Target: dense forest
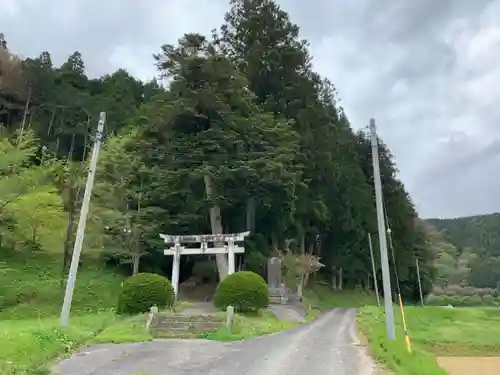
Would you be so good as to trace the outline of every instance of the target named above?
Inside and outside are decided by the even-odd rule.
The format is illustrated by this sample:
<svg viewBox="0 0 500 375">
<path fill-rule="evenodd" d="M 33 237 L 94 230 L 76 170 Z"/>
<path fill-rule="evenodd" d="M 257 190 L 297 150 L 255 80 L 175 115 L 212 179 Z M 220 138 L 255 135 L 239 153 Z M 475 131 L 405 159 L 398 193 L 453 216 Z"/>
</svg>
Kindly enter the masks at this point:
<svg viewBox="0 0 500 375">
<path fill-rule="evenodd" d="M 480 288 L 500 288 L 500 213 L 450 219 L 430 219 L 426 221 L 439 233 L 441 238 L 440 251 L 436 262 L 438 272 L 436 284 L 441 287 L 460 286 L 464 287 L 469 286 Z"/>
<path fill-rule="evenodd" d="M 101 78 L 88 78 L 83 57 L 77 50 L 60 66 L 53 66 L 49 50 L 36 57 L 21 60 L 9 53 L 8 36 L 2 37 L 0 51 L 0 229 L 1 248 L 11 251 L 42 251 L 60 254 L 67 269 L 86 176 L 86 166 L 100 110 L 107 113 L 106 136 L 101 154 L 85 241 L 84 255 L 94 255 L 103 262 L 125 264 L 129 271 L 148 270 L 169 275 L 172 260 L 163 256 L 163 245 L 157 233 L 185 234 L 251 231 L 242 265 L 261 273 L 270 255 L 279 250 L 316 254 L 324 265 L 322 273 L 339 287 L 373 287 L 368 237 L 371 232 L 376 252 L 378 244 L 370 143 L 365 133 L 353 131 L 347 115 L 339 105 L 334 84 L 314 72 L 307 42 L 299 37 L 299 27 L 291 21 L 288 14 L 271 0 L 246 1 L 232 0 L 222 26 L 207 36 L 187 32 L 175 45 L 162 45 L 150 63 L 156 64 L 161 81 L 141 82 L 122 69 Z M 434 282 L 435 251 L 426 225 L 420 219 L 400 179 L 389 148 L 380 140 L 380 160 L 386 211 L 391 230 L 394 255 L 390 257 L 406 300 L 418 297 L 415 257 L 419 259 L 425 293 L 429 292 Z M 199 259 L 185 257 L 182 269 L 184 279 Z M 220 276 L 227 272 L 226 258 L 215 259 Z"/>
</svg>

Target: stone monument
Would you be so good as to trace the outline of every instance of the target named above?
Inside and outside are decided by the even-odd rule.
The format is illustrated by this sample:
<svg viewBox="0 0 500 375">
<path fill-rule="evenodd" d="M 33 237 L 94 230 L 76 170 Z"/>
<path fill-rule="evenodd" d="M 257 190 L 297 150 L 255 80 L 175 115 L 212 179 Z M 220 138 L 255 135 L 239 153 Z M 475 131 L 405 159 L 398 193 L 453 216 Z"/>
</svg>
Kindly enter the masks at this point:
<svg viewBox="0 0 500 375">
<path fill-rule="evenodd" d="M 286 303 L 286 289 L 284 285 L 282 274 L 282 263 L 280 258 L 276 257 L 273 257 L 268 260 L 267 275 L 268 286 L 270 299 L 271 302 Z"/>
<path fill-rule="evenodd" d="M 267 278 L 269 289 L 272 290 L 279 289 L 281 285 L 282 281 L 281 268 L 281 260 L 277 257 L 273 257 L 268 260 L 267 274 Z"/>
</svg>

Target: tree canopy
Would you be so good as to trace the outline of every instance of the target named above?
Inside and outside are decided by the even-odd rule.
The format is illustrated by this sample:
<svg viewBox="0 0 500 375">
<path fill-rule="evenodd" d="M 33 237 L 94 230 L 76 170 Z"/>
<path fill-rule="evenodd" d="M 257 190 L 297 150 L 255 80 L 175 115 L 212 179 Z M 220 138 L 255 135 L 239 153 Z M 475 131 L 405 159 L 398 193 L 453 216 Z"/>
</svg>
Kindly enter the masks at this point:
<svg viewBox="0 0 500 375">
<path fill-rule="evenodd" d="M 426 221 L 438 232 L 442 242 L 438 248 L 438 271 L 438 285 L 449 284 L 454 285 L 471 286 L 481 288 L 496 288 L 500 286 L 500 213 L 450 219 L 430 219 Z"/>
<path fill-rule="evenodd" d="M 64 248 L 67 257 L 74 230 L 73 221 L 83 194 L 82 179 L 99 111 L 107 111 L 107 138 L 102 150 L 91 212 L 90 239 L 85 244 L 104 253 L 106 257 L 134 263 L 134 273 L 141 269 L 166 272 L 170 259 L 164 259 L 158 233 L 187 234 L 250 231 L 244 262 L 285 250 L 320 257 L 323 274 L 339 285 L 373 287 L 368 237 L 370 232 L 377 251 L 371 148 L 366 133 L 353 131 L 347 115 L 338 103 L 338 95 L 332 83 L 314 72 L 307 42 L 300 38 L 298 26 L 291 21 L 287 12 L 271 0 L 232 0 L 223 25 L 210 36 L 187 32 L 176 44 L 163 45 L 152 61 L 169 84 L 162 87 L 157 81 L 141 82 L 123 70 L 98 78 L 88 78 L 83 57 L 77 50 L 59 67 L 54 67 L 49 51 L 20 62 L 10 55 L 4 38 L 1 47 L 0 67 L 7 66 L 22 72 L 17 82 L 6 84 L 0 69 L 0 121 L 4 129 L 0 144 L 0 189 L 12 178 L 24 180 L 26 171 L 47 170 L 48 184 L 19 202 L 25 205 L 49 205 L 51 209 L 41 209 L 26 222 L 26 227 L 38 226 L 39 222 L 64 213 L 67 217 L 67 233 Z M 391 229 L 395 257 L 390 257 L 397 270 L 403 293 L 409 300 L 417 297 L 415 258 L 420 259 L 425 291 L 430 290 L 434 277 L 434 255 L 427 230 L 421 224 L 409 195 L 398 177 L 394 160 L 387 146 L 380 141 L 380 162 L 387 215 Z M 9 211 L 0 211 L 0 228 L 12 228 L 12 221 L 27 220 L 20 207 Z M 22 147 L 14 153 L 2 152 L 2 147 L 15 147 L 16 142 L 27 142 L 28 133 L 33 143 L 27 155 Z M 227 273 L 227 260 L 220 256 L 217 261 L 220 277 Z M 380 262 L 376 260 L 377 273 L 380 278 Z"/>
</svg>

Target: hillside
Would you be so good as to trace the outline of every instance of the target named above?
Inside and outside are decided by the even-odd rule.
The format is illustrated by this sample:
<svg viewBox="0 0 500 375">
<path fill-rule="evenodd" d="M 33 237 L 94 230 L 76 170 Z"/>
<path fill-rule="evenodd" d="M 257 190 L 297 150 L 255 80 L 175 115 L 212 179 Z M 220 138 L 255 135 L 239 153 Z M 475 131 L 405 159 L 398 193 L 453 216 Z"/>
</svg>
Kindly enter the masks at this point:
<svg viewBox="0 0 500 375">
<path fill-rule="evenodd" d="M 0 320 L 56 317 L 60 312 L 65 285 L 61 284 L 62 268 L 61 256 L 39 253 L 21 254 L 4 249 L 0 249 L 1 253 L 0 272 Z M 124 277 L 118 273 L 103 269 L 93 262 L 83 261 L 78 273 L 78 279 L 75 289 L 72 307 L 72 314 L 76 316 L 101 312 L 114 308 Z"/>
<path fill-rule="evenodd" d="M 426 221 L 439 231 L 447 241 L 454 245 L 459 251 L 469 247 L 473 252 L 478 253 L 484 252 L 489 255 L 494 256 L 500 256 L 500 212 L 486 215 L 480 215 L 450 219 L 429 219 Z"/>
<path fill-rule="evenodd" d="M 76 50 L 60 65 L 54 64 L 49 50 L 23 60 L 11 54 L 8 34 L 0 45 L 0 95 L 0 247 L 19 252 L 64 252 L 60 264 L 67 270 L 83 195 L 88 161 L 100 112 L 106 112 L 106 137 L 100 153 L 83 251 L 97 253 L 101 268 L 114 263 L 130 273 L 148 271 L 170 276 L 172 259 L 163 255 L 164 245 L 157 234 L 192 234 L 251 231 L 244 255 L 237 262 L 261 274 L 269 256 L 283 250 L 299 253 L 310 252 L 320 257 L 325 278 L 345 287 L 374 288 L 367 234 L 376 235 L 377 227 L 374 197 L 371 145 L 367 134 L 354 131 L 344 110 L 338 104 L 338 95 L 333 84 L 313 70 L 311 53 L 288 14 L 272 1 L 249 2 L 232 1 L 216 35 L 202 35 L 188 31 L 177 42 L 158 46 L 158 53 L 150 62 L 169 83 L 166 88 L 155 81 L 143 82 L 122 69 L 97 78 L 86 71 L 85 56 Z M 422 228 L 416 224 L 417 214 L 403 183 L 397 178 L 397 168 L 388 146 L 379 140 L 380 167 L 387 215 L 390 219 L 402 292 L 409 299 L 419 298 L 414 254 L 419 255 L 424 291 L 428 292 L 433 280 L 432 255 Z M 181 281 L 191 276 L 195 263 L 210 262 L 206 257 L 182 257 Z M 227 274 L 227 258 L 215 256 L 216 272 Z M 381 277 L 381 267 L 377 260 L 376 269 Z M 204 269 L 215 269 L 211 263 Z"/>
<path fill-rule="evenodd" d="M 481 215 L 451 219 L 428 219 L 427 221 L 439 234 L 440 240 L 436 242 L 436 250 L 439 255 L 437 261 L 438 277 L 437 284 L 441 286 L 446 285 L 452 285 L 471 286 L 479 288 L 498 288 L 500 281 L 500 213 Z"/>
</svg>

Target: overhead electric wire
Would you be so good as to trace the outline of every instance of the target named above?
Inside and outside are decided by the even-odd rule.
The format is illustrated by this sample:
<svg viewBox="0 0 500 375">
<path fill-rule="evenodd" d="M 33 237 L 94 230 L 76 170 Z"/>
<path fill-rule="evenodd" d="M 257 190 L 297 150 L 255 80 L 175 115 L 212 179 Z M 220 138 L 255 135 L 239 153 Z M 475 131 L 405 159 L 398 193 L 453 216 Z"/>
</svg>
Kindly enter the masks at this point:
<svg viewBox="0 0 500 375">
<path fill-rule="evenodd" d="M 391 252 L 393 266 L 396 284 L 397 291 L 398 295 L 401 295 L 400 282 L 398 271 L 396 263 L 396 259 L 395 252 L 392 239 L 392 231 L 390 227 L 387 211 L 387 209 L 386 202 L 384 197 L 382 197 L 383 204 L 383 208 L 385 219 L 386 224 L 389 243 L 389 245 Z"/>
</svg>

